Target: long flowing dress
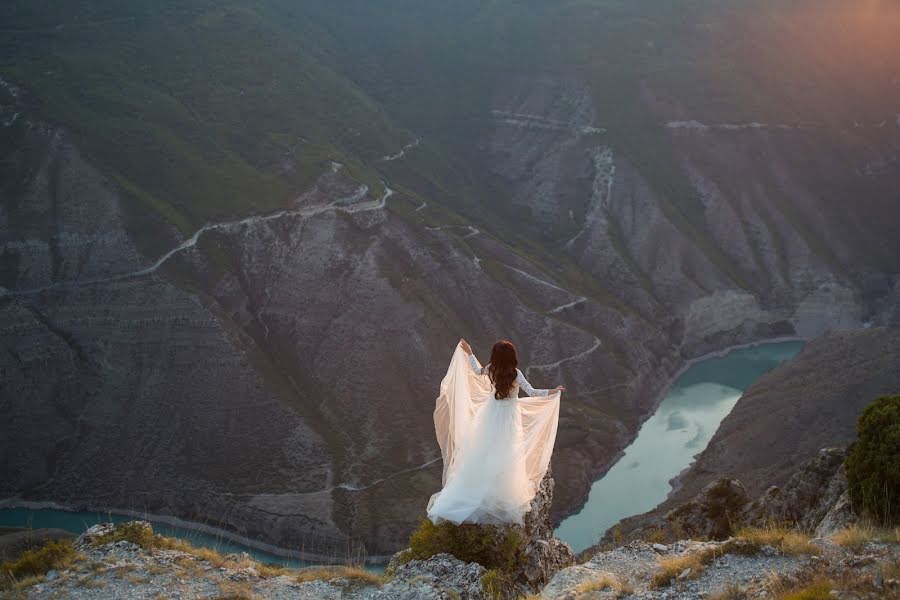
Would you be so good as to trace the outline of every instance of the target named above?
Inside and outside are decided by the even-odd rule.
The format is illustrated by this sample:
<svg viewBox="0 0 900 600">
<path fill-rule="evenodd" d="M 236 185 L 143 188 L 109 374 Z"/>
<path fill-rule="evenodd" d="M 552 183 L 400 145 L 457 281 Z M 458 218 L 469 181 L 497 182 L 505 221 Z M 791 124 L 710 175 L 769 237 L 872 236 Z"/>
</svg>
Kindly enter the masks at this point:
<svg viewBox="0 0 900 600">
<path fill-rule="evenodd" d="M 517 369 L 517 379 L 506 399 L 495 399 L 495 390 L 481 364 L 458 345 L 442 383 L 434 414 L 435 428 L 444 463 L 442 490 L 431 497 L 427 509 L 428 517 L 434 522 L 497 524 L 504 523 L 521 523 L 549 465 L 557 433 L 560 393 L 533 388 Z M 520 388 L 529 396 L 518 398 Z"/>
</svg>

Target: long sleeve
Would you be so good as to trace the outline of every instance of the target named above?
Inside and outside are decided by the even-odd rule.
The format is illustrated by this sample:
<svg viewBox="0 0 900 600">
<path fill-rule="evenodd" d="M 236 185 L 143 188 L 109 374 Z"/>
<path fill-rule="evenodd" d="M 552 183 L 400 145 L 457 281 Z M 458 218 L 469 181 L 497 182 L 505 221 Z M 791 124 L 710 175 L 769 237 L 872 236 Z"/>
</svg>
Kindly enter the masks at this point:
<svg viewBox="0 0 900 600">
<path fill-rule="evenodd" d="M 472 371 L 477 375 L 483 374 L 483 367 L 479 363 L 477 359 L 473 354 L 467 355 L 469 365 Z"/>
<path fill-rule="evenodd" d="M 521 371 L 517 368 L 517 376 L 516 381 L 520 388 L 530 397 L 539 396 L 549 396 L 549 390 L 545 389 L 534 389 L 526 379 Z"/>
</svg>

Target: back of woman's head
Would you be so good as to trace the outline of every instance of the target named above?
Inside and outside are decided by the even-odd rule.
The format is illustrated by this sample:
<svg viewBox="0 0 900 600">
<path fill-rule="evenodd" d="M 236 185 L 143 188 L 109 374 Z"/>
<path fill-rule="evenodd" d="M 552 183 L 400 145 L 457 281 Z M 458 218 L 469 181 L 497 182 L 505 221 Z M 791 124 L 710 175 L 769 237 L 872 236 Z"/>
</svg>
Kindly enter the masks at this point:
<svg viewBox="0 0 900 600">
<path fill-rule="evenodd" d="M 500 340 L 494 344 L 491 354 L 490 362 L 488 366 L 488 375 L 495 388 L 495 398 L 500 399 L 504 399 L 508 397 L 517 376 L 517 356 L 515 347 L 509 340 Z"/>
</svg>

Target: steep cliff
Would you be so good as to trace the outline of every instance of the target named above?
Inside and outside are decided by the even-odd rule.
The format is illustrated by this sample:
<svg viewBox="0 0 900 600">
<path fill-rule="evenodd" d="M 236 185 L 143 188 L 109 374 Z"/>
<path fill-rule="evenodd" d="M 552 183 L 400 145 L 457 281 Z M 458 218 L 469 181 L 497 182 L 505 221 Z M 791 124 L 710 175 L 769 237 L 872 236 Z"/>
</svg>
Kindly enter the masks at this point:
<svg viewBox="0 0 900 600">
<path fill-rule="evenodd" d="M 766 30 L 752 11 L 702 2 L 682 15 L 663 2 L 644 7 L 535 6 L 533 14 L 502 3 L 398 3 L 391 12 L 359 2 L 351 12 L 320 2 L 254 4 L 188 4 L 150 9 L 140 3 L 6 7 L 0 99 L 0 287 L 0 409 L 10 416 L 2 432 L 0 497 L 174 515 L 279 544 L 332 554 L 360 541 L 376 556 L 401 548 L 441 476 L 430 416 L 445 358 L 462 335 L 481 350 L 501 335 L 517 341 L 528 376 L 538 386 L 567 385 L 553 467 L 560 483 L 553 518 L 571 511 L 634 435 L 684 361 L 729 345 L 778 336 L 814 337 L 831 328 L 896 322 L 900 267 L 897 157 L 895 52 L 867 71 L 820 59 L 820 40 L 835 38 L 818 20 L 842 16 L 801 2 L 785 17 L 810 31 L 783 61 L 785 81 L 768 69 L 771 57 L 750 53 L 760 39 L 769 50 L 793 40 L 789 29 Z M 886 11 L 870 43 L 892 48 L 892 12 Z M 782 103 L 733 92 L 759 79 Z M 839 76 L 874 91 L 865 97 L 828 83 Z M 795 94 L 795 81 L 823 89 L 822 94 Z M 866 53 L 851 48 L 846 56 L 865 62 Z"/>
</svg>

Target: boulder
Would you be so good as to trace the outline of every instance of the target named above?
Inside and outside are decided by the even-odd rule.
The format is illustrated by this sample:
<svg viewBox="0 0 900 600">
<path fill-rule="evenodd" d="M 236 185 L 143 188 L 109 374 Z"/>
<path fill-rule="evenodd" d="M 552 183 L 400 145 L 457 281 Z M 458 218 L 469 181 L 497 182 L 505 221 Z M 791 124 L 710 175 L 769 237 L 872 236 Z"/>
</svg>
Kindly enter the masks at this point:
<svg viewBox="0 0 900 600">
<path fill-rule="evenodd" d="M 721 478 L 710 483 L 692 500 L 672 510 L 666 515 L 666 519 L 674 530 L 682 530 L 689 536 L 714 539 L 725 539 L 732 534 L 732 524 L 739 520 L 749 502 L 749 498 L 746 490 L 739 480 L 728 478 Z"/>
<path fill-rule="evenodd" d="M 487 600 L 482 587 L 481 580 L 487 570 L 476 563 L 466 563 L 449 554 L 438 554 L 425 560 L 413 560 L 406 563 L 394 565 L 393 577 L 380 591 L 376 597 L 394 600 Z"/>
<path fill-rule="evenodd" d="M 849 497 L 849 493 L 846 490 L 837 500 L 826 515 L 818 524 L 815 530 L 815 537 L 827 537 L 858 522 L 859 518 L 853 511 L 851 502 Z"/>
</svg>

